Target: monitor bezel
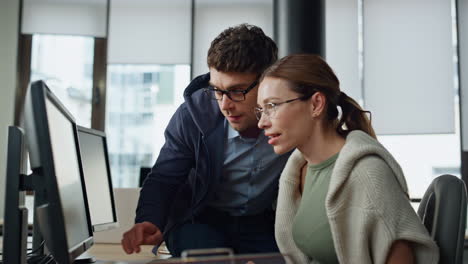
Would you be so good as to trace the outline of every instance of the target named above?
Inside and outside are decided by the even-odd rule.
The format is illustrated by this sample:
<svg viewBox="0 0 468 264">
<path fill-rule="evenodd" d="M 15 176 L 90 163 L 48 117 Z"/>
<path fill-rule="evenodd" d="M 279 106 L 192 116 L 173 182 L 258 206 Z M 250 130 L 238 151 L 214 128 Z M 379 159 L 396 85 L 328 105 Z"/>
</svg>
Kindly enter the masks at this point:
<svg viewBox="0 0 468 264">
<path fill-rule="evenodd" d="M 52 241 L 45 241 L 48 248 L 59 263 L 72 263 L 74 259 L 83 253 L 94 244 L 86 194 L 83 181 L 81 182 L 85 207 L 87 222 L 87 238 L 75 245 L 68 245 L 65 222 L 55 169 L 46 105 L 48 99 L 63 115 L 69 121 L 73 128 L 74 137 L 77 155 L 79 171 L 81 180 L 83 176 L 76 123 L 72 115 L 52 92 L 42 80 L 31 83 L 26 99 L 25 112 L 26 136 L 28 140 L 28 147 L 30 155 L 30 164 L 35 178 L 34 181 L 35 193 L 48 198 L 43 200 L 46 203 L 38 206 L 50 205 L 48 211 L 47 210 L 49 223 L 42 223 L 41 226 L 45 224 L 53 230 Z M 42 180 L 42 184 L 38 183 Z"/>
<path fill-rule="evenodd" d="M 119 226 L 117 217 L 116 208 L 113 189 L 112 176 L 110 167 L 110 163 L 108 151 L 106 134 L 103 132 L 98 130 L 92 129 L 77 125 L 78 137 L 80 139 L 79 133 L 85 133 L 94 136 L 98 137 L 102 140 L 107 172 L 108 184 L 109 191 L 111 198 L 112 210 L 113 218 L 113 222 L 98 224 L 93 224 L 91 218 L 91 224 L 94 232 L 104 231 L 116 228 Z M 84 187 L 86 188 L 86 177 L 83 172 L 82 177 L 83 177 L 82 181 L 85 183 Z M 81 153 L 81 144 L 80 146 L 80 155 Z M 89 206 L 87 211 L 90 211 Z"/>
</svg>

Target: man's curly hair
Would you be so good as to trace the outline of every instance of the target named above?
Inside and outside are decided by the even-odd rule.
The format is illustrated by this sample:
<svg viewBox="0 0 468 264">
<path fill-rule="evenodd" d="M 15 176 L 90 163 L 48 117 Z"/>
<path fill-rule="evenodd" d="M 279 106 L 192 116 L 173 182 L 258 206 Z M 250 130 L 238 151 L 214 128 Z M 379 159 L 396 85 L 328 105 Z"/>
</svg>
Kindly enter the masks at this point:
<svg viewBox="0 0 468 264">
<path fill-rule="evenodd" d="M 230 27 L 218 35 L 211 43 L 208 53 L 207 61 L 209 69 L 210 67 L 222 72 L 231 72 L 256 73 L 260 75 L 263 71 L 277 60 L 278 49 L 274 41 L 269 37 L 265 35 L 262 29 L 256 26 L 247 24 L 241 24 L 234 27 Z"/>
</svg>

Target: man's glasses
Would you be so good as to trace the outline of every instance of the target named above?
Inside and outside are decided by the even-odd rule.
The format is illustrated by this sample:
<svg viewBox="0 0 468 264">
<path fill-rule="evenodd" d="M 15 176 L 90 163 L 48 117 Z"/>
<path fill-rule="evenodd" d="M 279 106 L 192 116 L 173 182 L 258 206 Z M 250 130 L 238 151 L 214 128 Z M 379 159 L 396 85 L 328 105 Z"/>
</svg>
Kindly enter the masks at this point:
<svg viewBox="0 0 468 264">
<path fill-rule="evenodd" d="M 223 90 L 210 86 L 206 88 L 205 87 L 205 92 L 211 94 L 212 98 L 216 100 L 220 101 L 223 99 L 223 95 L 227 95 L 228 98 L 233 101 L 237 102 L 244 101 L 245 99 L 245 95 L 250 91 L 256 86 L 258 85 L 258 80 L 256 80 L 244 90 Z"/>
<path fill-rule="evenodd" d="M 297 100 L 303 100 L 311 97 L 311 95 L 305 95 L 300 97 L 292 99 L 277 103 L 268 103 L 264 105 L 264 108 L 259 107 L 255 107 L 254 111 L 258 121 L 259 120 L 260 120 L 262 116 L 262 114 L 265 114 L 270 119 L 275 117 L 278 106 L 296 101 Z"/>
</svg>

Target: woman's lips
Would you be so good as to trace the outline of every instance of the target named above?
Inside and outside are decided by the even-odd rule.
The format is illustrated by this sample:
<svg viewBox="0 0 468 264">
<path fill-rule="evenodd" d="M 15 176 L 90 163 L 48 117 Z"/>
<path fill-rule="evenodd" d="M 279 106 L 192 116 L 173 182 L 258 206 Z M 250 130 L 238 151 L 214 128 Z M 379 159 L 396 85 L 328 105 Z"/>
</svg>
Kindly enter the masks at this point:
<svg viewBox="0 0 468 264">
<path fill-rule="evenodd" d="M 268 142 L 270 145 L 274 145 L 278 143 L 280 135 L 281 134 L 270 134 L 266 136 L 270 137 L 269 138 Z"/>
</svg>

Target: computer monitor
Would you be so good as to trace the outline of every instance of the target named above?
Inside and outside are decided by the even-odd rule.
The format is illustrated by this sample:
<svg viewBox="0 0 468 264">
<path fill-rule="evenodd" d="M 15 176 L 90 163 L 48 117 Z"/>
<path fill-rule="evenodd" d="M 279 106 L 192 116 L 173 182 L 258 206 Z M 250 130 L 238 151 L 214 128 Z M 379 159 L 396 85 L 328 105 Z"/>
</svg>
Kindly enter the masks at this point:
<svg viewBox="0 0 468 264">
<path fill-rule="evenodd" d="M 27 228 L 27 210 L 24 206 L 24 180 L 20 178 L 24 176 L 25 149 L 23 139 L 24 135 L 22 130 L 18 127 L 10 126 L 8 130 L 7 168 L 6 174 L 5 191 L 4 223 L 2 259 L 3 263 L 11 263 L 26 264 Z"/>
<path fill-rule="evenodd" d="M 77 130 L 75 120 L 54 94 L 50 91 L 43 81 L 37 81 L 32 83 L 27 94 L 25 105 L 25 124 L 31 169 L 33 170 L 35 197 L 35 221 L 38 221 L 41 233 L 44 238 L 46 246 L 57 262 L 67 264 L 72 263 L 75 258 L 91 247 L 93 243 L 91 223 L 87 208 L 86 192 L 82 180 L 82 169 L 79 151 Z"/>
<path fill-rule="evenodd" d="M 84 179 L 92 225 L 94 232 L 112 229 L 118 226 L 117 218 L 114 199 L 112 180 L 108 155 L 106 137 L 105 133 L 100 131 L 79 126 L 77 126 L 81 157 L 84 175 Z"/>
</svg>

